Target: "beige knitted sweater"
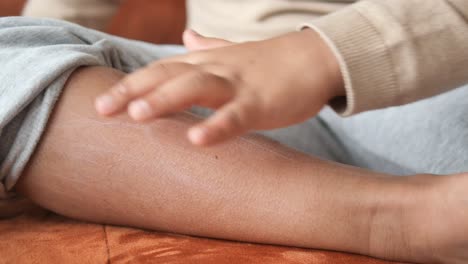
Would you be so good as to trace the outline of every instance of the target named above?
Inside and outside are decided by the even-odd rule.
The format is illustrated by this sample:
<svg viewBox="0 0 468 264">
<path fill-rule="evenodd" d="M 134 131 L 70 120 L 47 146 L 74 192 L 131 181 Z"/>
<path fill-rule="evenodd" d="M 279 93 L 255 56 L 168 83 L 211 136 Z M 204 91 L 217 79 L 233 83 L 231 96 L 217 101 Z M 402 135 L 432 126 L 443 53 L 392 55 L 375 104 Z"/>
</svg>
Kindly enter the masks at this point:
<svg viewBox="0 0 468 264">
<path fill-rule="evenodd" d="M 436 95 L 468 83 L 468 0 L 364 0 L 359 2 L 352 0 L 188 0 L 189 26 L 203 34 L 239 41 L 267 38 L 299 28 L 307 26 L 317 30 L 333 51 L 340 63 L 341 70 L 345 81 L 346 97 L 338 98 L 332 102 L 332 106 L 340 113 L 345 116 L 369 110 L 404 104 Z"/>
</svg>

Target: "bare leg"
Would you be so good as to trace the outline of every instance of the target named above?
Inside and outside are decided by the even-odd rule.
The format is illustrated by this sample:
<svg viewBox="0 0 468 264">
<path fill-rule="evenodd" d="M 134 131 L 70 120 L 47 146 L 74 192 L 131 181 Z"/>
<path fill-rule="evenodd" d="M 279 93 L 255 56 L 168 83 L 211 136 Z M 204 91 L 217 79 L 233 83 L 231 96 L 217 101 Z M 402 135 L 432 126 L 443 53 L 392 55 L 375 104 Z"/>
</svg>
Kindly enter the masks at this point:
<svg viewBox="0 0 468 264">
<path fill-rule="evenodd" d="M 219 238 L 346 251 L 402 260 L 415 260 L 418 252 L 408 251 L 407 234 L 404 228 L 406 210 L 412 210 L 413 214 L 420 214 L 419 205 L 427 202 L 425 188 L 411 183 L 420 182 L 419 178 L 393 178 L 363 170 L 320 160 L 289 149 L 259 136 L 239 138 L 223 145 L 204 149 L 191 146 L 185 139 L 185 129 L 198 118 L 188 114 L 182 114 L 147 124 L 134 124 L 124 116 L 113 119 L 98 118 L 93 109 L 94 97 L 122 77 L 121 73 L 107 68 L 86 68 L 75 72 L 69 82 L 51 120 L 46 134 L 18 185 L 18 190 L 43 207 L 68 216 L 85 220 Z"/>
</svg>

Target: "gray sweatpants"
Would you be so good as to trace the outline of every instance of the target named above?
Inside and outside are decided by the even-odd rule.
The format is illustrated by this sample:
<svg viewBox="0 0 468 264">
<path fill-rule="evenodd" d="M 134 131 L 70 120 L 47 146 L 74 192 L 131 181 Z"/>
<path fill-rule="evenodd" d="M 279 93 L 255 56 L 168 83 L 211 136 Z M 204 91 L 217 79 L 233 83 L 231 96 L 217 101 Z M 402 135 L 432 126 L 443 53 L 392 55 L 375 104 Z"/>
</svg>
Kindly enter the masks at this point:
<svg viewBox="0 0 468 264">
<path fill-rule="evenodd" d="M 60 94 L 66 80 L 73 70 L 81 66 L 108 66 L 128 73 L 154 60 L 185 52 L 184 47 L 155 45 L 119 38 L 61 21 L 12 17 L 0 19 L 0 59 L 2 66 L 0 77 L 0 198 L 12 197 L 11 191 L 31 156 L 44 130 L 49 116 Z M 324 109 L 318 117 L 296 126 L 274 131 L 261 132 L 292 147 L 323 158 L 353 165 L 400 175 L 416 173 L 433 173 L 442 174 L 468 171 L 468 88 L 461 88 L 442 95 L 402 107 L 369 112 L 345 119 L 341 118 L 328 108 Z"/>
</svg>

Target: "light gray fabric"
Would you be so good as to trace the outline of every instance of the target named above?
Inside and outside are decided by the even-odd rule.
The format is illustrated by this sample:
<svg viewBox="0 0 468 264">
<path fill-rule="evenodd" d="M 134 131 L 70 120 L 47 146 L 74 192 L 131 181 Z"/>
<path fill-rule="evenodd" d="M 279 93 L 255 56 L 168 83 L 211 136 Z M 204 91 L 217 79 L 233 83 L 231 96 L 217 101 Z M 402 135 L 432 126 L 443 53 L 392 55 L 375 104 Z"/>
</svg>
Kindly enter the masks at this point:
<svg viewBox="0 0 468 264">
<path fill-rule="evenodd" d="M 95 66 L 99 65 L 112 67 L 126 72 L 130 72 L 150 61 L 166 56 L 183 52 L 182 47 L 170 46 L 157 46 L 135 41 L 130 41 L 91 30 L 66 22 L 44 19 L 35 19 L 15 17 L 0 18 L 0 60 L 2 64 L 2 70 L 0 76 L 0 198 L 9 196 L 7 191 L 12 189 L 34 150 L 43 131 L 50 113 L 68 77 L 75 68 L 82 66 Z"/>
<path fill-rule="evenodd" d="M 342 118 L 330 109 L 326 109 L 319 115 L 328 125 L 330 129 L 344 148 L 343 152 L 348 153 L 344 162 L 357 166 L 398 175 L 406 175 L 419 173 L 450 174 L 468 172 L 468 85 L 425 100 L 402 106 L 367 112 L 348 118 Z"/>
<path fill-rule="evenodd" d="M 7 198 L 32 154 L 43 132 L 49 116 L 65 82 L 72 71 L 80 66 L 103 65 L 129 72 L 156 59 L 185 52 L 183 48 L 178 46 L 159 46 L 118 38 L 72 24 L 54 20 L 19 18 L 0 18 L 0 60 L 2 64 L 0 81 L 0 198 Z M 406 106 L 375 111 L 344 119 L 339 117 L 329 108 L 324 109 L 318 117 L 296 126 L 262 133 L 300 150 L 323 158 L 372 169 L 400 175 L 416 173 L 451 173 L 468 171 L 468 88 L 461 88 L 451 92 Z M 204 109 L 194 109 L 198 113 L 208 114 Z"/>
<path fill-rule="evenodd" d="M 293 127 L 263 133 L 279 139 L 291 146 L 311 154 L 315 154 L 320 157 L 341 162 L 351 165 L 396 175 L 408 175 L 421 173 L 442 174 L 440 175 L 468 172 L 468 85 L 441 95 L 407 105 L 362 113 L 351 117 L 343 118 L 339 116 L 330 108 L 325 108 L 317 118 L 309 120 L 302 124 Z"/>
</svg>

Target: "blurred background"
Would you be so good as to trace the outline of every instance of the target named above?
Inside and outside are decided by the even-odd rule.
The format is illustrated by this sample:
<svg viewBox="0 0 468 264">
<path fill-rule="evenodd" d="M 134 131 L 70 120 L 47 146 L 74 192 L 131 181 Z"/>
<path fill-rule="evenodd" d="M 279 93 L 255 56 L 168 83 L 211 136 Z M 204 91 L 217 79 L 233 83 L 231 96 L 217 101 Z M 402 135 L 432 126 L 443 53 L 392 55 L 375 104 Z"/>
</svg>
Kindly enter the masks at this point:
<svg viewBox="0 0 468 264">
<path fill-rule="evenodd" d="M 181 35 L 185 27 L 186 20 L 185 7 L 185 0 L 124 0 L 117 11 L 104 30 L 108 33 L 128 38 L 155 43 L 181 44 Z M 19 16 L 25 4 L 26 0 L 0 0 L 0 16 Z"/>
</svg>

